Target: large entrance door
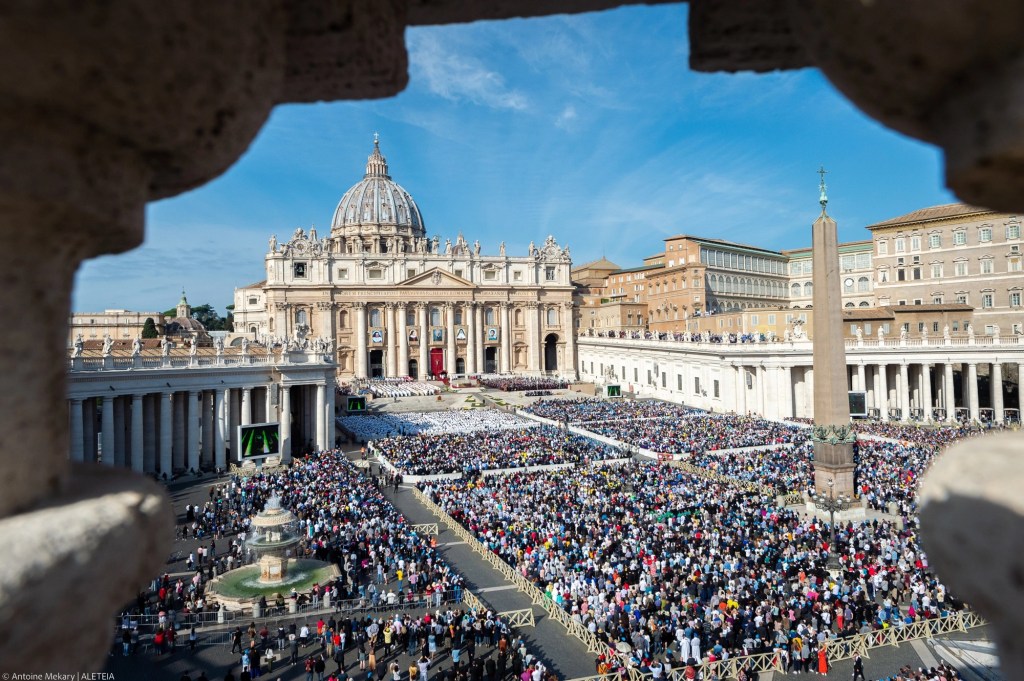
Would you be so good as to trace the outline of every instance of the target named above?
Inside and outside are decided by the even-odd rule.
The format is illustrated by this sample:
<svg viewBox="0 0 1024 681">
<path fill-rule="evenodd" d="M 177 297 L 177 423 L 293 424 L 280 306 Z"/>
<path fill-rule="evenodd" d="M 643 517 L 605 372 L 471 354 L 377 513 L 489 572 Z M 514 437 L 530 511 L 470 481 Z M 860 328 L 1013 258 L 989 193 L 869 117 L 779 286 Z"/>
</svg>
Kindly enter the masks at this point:
<svg viewBox="0 0 1024 681">
<path fill-rule="evenodd" d="M 557 371 L 557 343 L 558 339 L 555 334 L 550 334 L 546 336 L 544 343 L 544 371 L 549 372 Z"/>
<path fill-rule="evenodd" d="M 430 374 L 436 377 L 443 373 L 445 370 L 444 357 L 444 350 L 441 348 L 431 348 L 429 353 L 430 361 Z"/>
<path fill-rule="evenodd" d="M 383 355 L 383 350 L 371 350 L 369 353 L 369 374 L 370 378 L 384 378 Z"/>
<path fill-rule="evenodd" d="M 497 354 L 498 348 L 491 346 L 493 347 L 486 347 L 484 355 L 484 373 L 498 373 L 497 358 Z"/>
<path fill-rule="evenodd" d="M 460 375 L 464 375 L 466 373 L 465 368 L 465 359 L 461 357 L 457 358 L 455 363 L 456 367 L 456 374 Z"/>
<path fill-rule="evenodd" d="M 409 362 L 408 373 L 411 378 L 415 379 L 419 379 L 418 372 L 418 361 L 412 358 Z"/>
</svg>

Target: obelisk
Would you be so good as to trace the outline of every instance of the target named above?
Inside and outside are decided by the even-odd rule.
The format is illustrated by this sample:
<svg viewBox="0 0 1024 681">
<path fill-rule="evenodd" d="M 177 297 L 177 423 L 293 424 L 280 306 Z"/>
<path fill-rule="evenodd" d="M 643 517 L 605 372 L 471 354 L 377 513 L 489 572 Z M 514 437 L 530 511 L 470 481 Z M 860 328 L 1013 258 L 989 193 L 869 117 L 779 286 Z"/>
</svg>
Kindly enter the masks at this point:
<svg viewBox="0 0 1024 681">
<path fill-rule="evenodd" d="M 831 493 L 838 497 L 844 495 L 852 497 L 854 493 L 854 470 L 853 445 L 855 435 L 850 422 L 847 375 L 842 319 L 841 281 L 836 222 L 826 213 L 827 200 L 824 168 L 820 168 L 820 197 L 821 213 L 812 226 L 813 291 L 813 386 L 814 424 L 812 432 L 814 459 L 815 491 L 828 497 L 830 480 L 835 481 Z"/>
</svg>

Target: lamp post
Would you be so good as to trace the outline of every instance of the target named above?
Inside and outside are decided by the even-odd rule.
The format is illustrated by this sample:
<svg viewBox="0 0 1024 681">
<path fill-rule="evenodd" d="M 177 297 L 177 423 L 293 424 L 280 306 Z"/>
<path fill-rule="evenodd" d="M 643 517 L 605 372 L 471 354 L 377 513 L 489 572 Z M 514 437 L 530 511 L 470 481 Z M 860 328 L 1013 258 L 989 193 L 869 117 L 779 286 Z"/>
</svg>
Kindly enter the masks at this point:
<svg viewBox="0 0 1024 681">
<path fill-rule="evenodd" d="M 838 571 L 840 566 L 836 546 L 835 513 L 848 509 L 852 503 L 852 499 L 844 495 L 836 497 L 834 493 L 835 478 L 829 478 L 828 483 L 828 498 L 816 493 L 812 497 L 816 508 L 829 512 L 831 537 L 830 548 L 826 568 L 830 571 Z"/>
</svg>

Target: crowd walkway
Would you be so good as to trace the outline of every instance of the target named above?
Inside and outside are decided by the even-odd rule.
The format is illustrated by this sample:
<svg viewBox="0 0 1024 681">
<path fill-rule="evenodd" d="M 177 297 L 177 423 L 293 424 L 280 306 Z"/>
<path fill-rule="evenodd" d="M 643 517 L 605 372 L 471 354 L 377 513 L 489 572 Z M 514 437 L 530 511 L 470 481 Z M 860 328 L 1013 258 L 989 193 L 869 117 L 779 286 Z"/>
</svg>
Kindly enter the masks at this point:
<svg viewBox="0 0 1024 681">
<path fill-rule="evenodd" d="M 439 530 L 437 550 L 448 564 L 456 565 L 465 579 L 466 587 L 498 612 L 526 609 L 534 610 L 535 627 L 521 627 L 518 631 L 531 651 L 540 658 L 563 679 L 591 676 L 596 672 L 594 659 L 578 639 L 570 635 L 562 625 L 551 619 L 541 607 L 532 605 L 530 597 L 517 589 L 497 570 L 485 561 L 453 532 L 440 522 L 440 518 L 426 508 L 416 497 L 411 487 L 402 485 L 397 493 L 390 488 L 385 492 L 388 499 L 412 524 L 439 523 Z"/>
</svg>

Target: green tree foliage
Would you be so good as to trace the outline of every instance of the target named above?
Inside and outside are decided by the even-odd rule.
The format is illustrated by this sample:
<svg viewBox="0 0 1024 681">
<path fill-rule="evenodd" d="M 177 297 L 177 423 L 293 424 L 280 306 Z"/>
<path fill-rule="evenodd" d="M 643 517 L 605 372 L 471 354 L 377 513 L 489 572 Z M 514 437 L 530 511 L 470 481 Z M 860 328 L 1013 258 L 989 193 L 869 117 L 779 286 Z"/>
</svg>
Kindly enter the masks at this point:
<svg viewBox="0 0 1024 681">
<path fill-rule="evenodd" d="M 152 317 L 150 317 L 145 320 L 141 335 L 142 339 L 154 339 L 158 337 L 159 333 L 155 323 Z"/>
</svg>

